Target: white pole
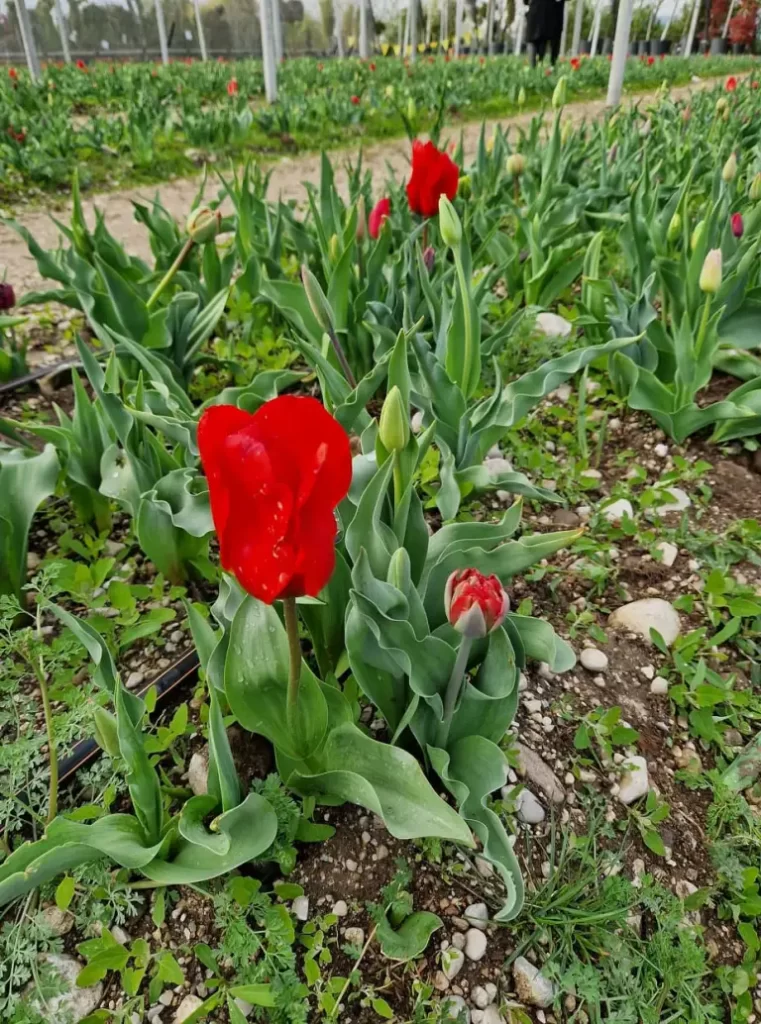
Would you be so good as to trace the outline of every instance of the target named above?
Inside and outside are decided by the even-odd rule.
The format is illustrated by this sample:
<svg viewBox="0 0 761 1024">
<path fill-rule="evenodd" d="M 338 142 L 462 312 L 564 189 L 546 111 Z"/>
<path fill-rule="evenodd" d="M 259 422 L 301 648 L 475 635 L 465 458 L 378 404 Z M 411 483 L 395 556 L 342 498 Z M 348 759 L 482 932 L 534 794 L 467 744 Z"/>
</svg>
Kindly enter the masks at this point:
<svg viewBox="0 0 761 1024">
<path fill-rule="evenodd" d="M 418 15 L 417 0 L 409 0 L 408 16 L 410 25 L 409 35 L 409 39 L 411 51 L 411 63 L 415 63 L 417 59 L 417 41 Z"/>
<path fill-rule="evenodd" d="M 265 94 L 268 103 L 274 103 L 277 99 L 277 68 L 275 58 L 275 51 L 272 22 L 272 9 L 270 0 L 259 0 L 262 53 L 265 85 Z"/>
<path fill-rule="evenodd" d="M 463 10 L 463 0 L 456 0 L 455 15 L 455 29 L 454 52 L 455 57 L 459 57 L 460 51 L 460 43 L 462 32 Z"/>
<path fill-rule="evenodd" d="M 196 25 L 202 60 L 207 62 L 208 58 L 208 53 L 206 43 L 205 36 L 200 7 L 200 0 L 193 0 L 194 6 Z"/>
<path fill-rule="evenodd" d="M 277 67 L 283 59 L 283 51 L 282 28 L 280 0 L 270 0 L 271 14 L 271 23 L 276 65 Z"/>
<path fill-rule="evenodd" d="M 56 19 L 58 23 L 58 28 L 61 41 L 64 60 L 67 63 L 71 63 L 72 59 L 69 44 L 68 33 L 68 29 L 61 4 L 61 0 L 54 0 L 54 4 L 56 13 Z"/>
<path fill-rule="evenodd" d="M 432 24 L 433 0 L 429 0 L 427 7 L 426 14 L 425 44 L 428 48 L 431 42 L 432 32 Z"/>
<path fill-rule="evenodd" d="M 618 106 L 621 97 L 626 63 L 628 54 L 629 38 L 633 9 L 633 0 L 620 0 L 613 49 L 606 102 L 608 106 Z"/>
<path fill-rule="evenodd" d="M 440 32 L 439 34 L 440 48 L 446 49 L 448 41 L 448 0 L 441 0 L 440 5 Z"/>
<path fill-rule="evenodd" d="M 676 9 L 677 4 L 674 1 L 671 11 L 665 24 L 662 33 L 660 37 L 661 41 L 664 41 L 671 26 L 672 22 Z"/>
<path fill-rule="evenodd" d="M 40 66 L 30 20 L 24 0 L 16 0 L 16 6 L 19 23 L 27 64 L 32 80 L 36 82 L 40 76 Z"/>
<path fill-rule="evenodd" d="M 155 8 L 157 23 L 161 56 L 163 64 L 167 65 L 169 62 L 167 36 L 162 0 L 155 0 Z"/>
<path fill-rule="evenodd" d="M 566 1 L 564 8 L 563 26 L 560 45 L 559 56 L 565 57 L 568 31 L 569 9 L 569 5 Z"/>
<path fill-rule="evenodd" d="M 337 51 L 339 58 L 344 58 L 344 53 L 341 22 L 342 12 L 338 0 L 333 0 L 334 34 L 336 39 Z"/>
<path fill-rule="evenodd" d="M 493 35 L 495 11 L 495 0 L 488 0 L 487 13 L 486 36 L 486 51 L 489 56 L 493 55 L 494 51 Z"/>
<path fill-rule="evenodd" d="M 595 8 L 590 53 L 593 58 L 596 55 L 601 24 L 602 8 L 603 0 L 597 0 Z"/>
<path fill-rule="evenodd" d="M 694 5 L 692 10 L 692 14 L 685 47 L 684 56 L 690 56 L 692 52 L 692 48 L 700 9 L 700 0 L 694 0 Z"/>
<path fill-rule="evenodd" d="M 521 0 L 518 0 L 516 15 L 517 22 L 516 26 L 514 44 L 514 53 L 519 55 L 522 49 L 525 24 L 525 16 L 526 10 Z"/>
<path fill-rule="evenodd" d="M 359 0 L 359 56 L 364 60 L 368 59 L 369 55 L 367 16 L 367 0 Z"/>
<path fill-rule="evenodd" d="M 730 4 L 722 32 L 722 38 L 727 38 L 729 23 L 735 7 L 735 0 L 731 0 Z"/>
<path fill-rule="evenodd" d="M 582 26 L 582 22 L 584 10 L 584 0 L 575 0 L 574 20 L 571 55 L 575 56 L 579 54 Z"/>
</svg>

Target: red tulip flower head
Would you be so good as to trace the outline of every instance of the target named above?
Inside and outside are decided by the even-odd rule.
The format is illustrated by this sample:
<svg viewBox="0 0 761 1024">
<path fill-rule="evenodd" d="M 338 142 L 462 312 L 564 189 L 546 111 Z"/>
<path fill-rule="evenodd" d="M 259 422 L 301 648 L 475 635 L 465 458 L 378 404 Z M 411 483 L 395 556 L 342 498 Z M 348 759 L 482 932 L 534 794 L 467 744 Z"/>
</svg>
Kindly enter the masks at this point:
<svg viewBox="0 0 761 1024">
<path fill-rule="evenodd" d="M 735 238 L 739 239 L 743 236 L 744 230 L 744 225 L 742 216 L 739 212 L 731 215 L 730 222 L 731 220 L 731 229 Z"/>
<path fill-rule="evenodd" d="M 346 432 L 315 398 L 282 395 L 266 403 L 252 414 L 230 405 L 211 406 L 202 414 L 198 428 L 198 446 L 208 481 L 212 515 L 219 540 L 221 565 L 234 574 L 246 591 L 269 605 L 279 598 L 306 595 L 316 596 L 329 580 L 335 565 L 336 506 L 348 493 L 352 472 L 350 444 Z"/>
<path fill-rule="evenodd" d="M 230 97 L 233 97 L 238 94 L 239 88 L 238 83 L 236 78 L 231 78 L 227 84 L 227 92 Z"/>
<path fill-rule="evenodd" d="M 79 70 L 87 72 L 87 66 L 83 59 L 78 59 L 76 62 L 76 66 Z"/>
<path fill-rule="evenodd" d="M 727 78 L 725 82 L 725 89 L 729 92 L 733 92 L 737 89 L 738 81 L 737 77 L 732 75 Z"/>
<path fill-rule="evenodd" d="M 355 95 L 351 95 L 351 103 L 356 106 L 360 104 L 360 100 L 359 96 Z"/>
<path fill-rule="evenodd" d="M 424 144 L 417 140 L 412 145 L 412 172 L 407 187 L 407 194 L 410 210 L 424 217 L 431 217 L 437 214 L 441 195 L 446 195 L 451 202 L 455 197 L 458 189 L 459 173 L 457 166 L 446 153 L 442 152 L 430 141 Z"/>
<path fill-rule="evenodd" d="M 447 618 L 456 631 L 472 639 L 484 637 L 500 626 L 509 610 L 509 599 L 499 579 L 494 575 L 486 577 L 474 568 L 454 571 L 447 580 L 444 599 Z"/>
<path fill-rule="evenodd" d="M 15 81 L 18 77 L 18 73 L 15 67 L 9 67 L 8 74 L 10 79 Z"/>
<path fill-rule="evenodd" d="M 652 56 L 648 56 L 647 60 L 647 64 L 648 66 L 652 66 L 655 62 L 655 57 L 651 55 Z"/>
<path fill-rule="evenodd" d="M 376 71 L 376 64 L 372 61 L 369 65 L 369 69 L 372 73 Z"/>
<path fill-rule="evenodd" d="M 570 65 L 573 71 L 577 71 L 580 66 L 581 62 L 578 57 L 572 57 L 570 61 Z"/>
<path fill-rule="evenodd" d="M 15 304 L 15 294 L 12 285 L 4 282 L 0 282 L 0 312 L 4 312 L 13 308 Z"/>
<path fill-rule="evenodd" d="M 374 239 L 377 239 L 383 224 L 390 214 L 391 210 L 391 203 L 389 198 L 385 197 L 377 201 L 370 214 L 368 220 L 368 228 L 370 236 Z"/>
</svg>

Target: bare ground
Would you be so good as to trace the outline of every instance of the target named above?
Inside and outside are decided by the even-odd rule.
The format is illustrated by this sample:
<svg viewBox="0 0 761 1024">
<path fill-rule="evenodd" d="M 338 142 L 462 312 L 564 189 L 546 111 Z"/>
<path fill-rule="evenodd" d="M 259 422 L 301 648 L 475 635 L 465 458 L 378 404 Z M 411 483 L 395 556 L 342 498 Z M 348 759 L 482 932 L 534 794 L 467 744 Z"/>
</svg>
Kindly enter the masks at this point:
<svg viewBox="0 0 761 1024">
<path fill-rule="evenodd" d="M 84 202 L 85 213 L 91 223 L 94 206 L 104 212 L 109 230 L 123 244 L 127 251 L 145 258 L 150 258 L 147 231 L 133 217 L 132 199 L 150 201 L 157 191 L 165 208 L 178 219 L 184 219 L 198 190 L 199 176 L 173 180 L 162 185 L 95 195 Z M 24 242 L 9 228 L 0 223 L 0 273 L 7 267 L 7 279 L 13 283 L 18 295 L 43 287 L 43 282 Z M 281 197 L 285 200 L 304 198 L 303 182 L 319 180 L 320 154 L 310 154 L 293 158 L 285 157 L 276 162 L 270 185 L 270 198 Z M 376 177 L 384 180 L 391 174 L 401 179 L 407 175 L 409 163 L 409 142 L 404 138 L 369 145 L 364 149 L 363 163 Z M 20 221 L 45 249 L 55 247 L 59 230 L 45 211 L 35 210 L 19 216 Z M 606 110 L 604 98 L 593 101 L 569 104 L 565 110 L 574 122 L 597 118 Z M 482 124 L 474 122 L 452 127 L 453 132 L 463 131 L 466 158 L 472 156 L 478 141 Z M 345 182 L 344 165 L 347 159 L 356 158 L 357 146 L 351 149 L 334 151 L 331 155 L 340 188 Z M 536 113 L 532 113 L 486 122 L 487 135 L 499 124 L 505 129 L 527 126 Z M 712 87 L 719 79 L 705 79 L 698 83 L 673 89 L 671 95 L 675 98 L 682 98 L 697 90 Z M 643 93 L 631 98 L 630 102 L 644 104 L 656 94 Z M 56 214 L 64 223 L 68 221 L 70 206 Z M 214 186 L 210 184 L 209 195 Z"/>
</svg>

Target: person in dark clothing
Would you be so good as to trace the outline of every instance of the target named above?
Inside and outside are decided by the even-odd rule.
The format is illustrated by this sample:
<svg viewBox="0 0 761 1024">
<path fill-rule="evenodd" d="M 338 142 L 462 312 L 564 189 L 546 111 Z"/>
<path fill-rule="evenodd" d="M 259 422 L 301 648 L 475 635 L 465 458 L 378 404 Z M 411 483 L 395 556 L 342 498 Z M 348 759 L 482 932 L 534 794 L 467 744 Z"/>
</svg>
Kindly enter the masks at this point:
<svg viewBox="0 0 761 1024">
<path fill-rule="evenodd" d="M 526 37 L 527 41 L 531 46 L 531 56 L 532 66 L 543 60 L 549 45 L 550 59 L 553 65 L 557 62 L 563 29 L 565 0 L 530 0 L 527 14 Z"/>
</svg>

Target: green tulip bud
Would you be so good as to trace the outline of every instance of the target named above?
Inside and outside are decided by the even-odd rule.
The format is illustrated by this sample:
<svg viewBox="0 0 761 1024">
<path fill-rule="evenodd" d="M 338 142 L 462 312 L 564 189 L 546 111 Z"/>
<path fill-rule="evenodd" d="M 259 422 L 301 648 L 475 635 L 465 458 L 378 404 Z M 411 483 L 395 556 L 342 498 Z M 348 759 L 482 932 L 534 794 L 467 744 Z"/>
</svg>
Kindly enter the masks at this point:
<svg viewBox="0 0 761 1024">
<path fill-rule="evenodd" d="M 119 757 L 120 749 L 116 719 L 112 713 L 101 707 L 96 707 L 93 713 L 95 733 L 95 739 L 99 747 L 112 758 Z"/>
<path fill-rule="evenodd" d="M 197 244 L 202 244 L 213 239 L 220 232 L 222 216 L 220 210 L 213 211 L 208 207 L 204 206 L 197 208 L 191 212 L 187 219 L 186 226 L 187 233 L 193 242 Z"/>
<path fill-rule="evenodd" d="M 705 226 L 705 221 L 701 220 L 695 227 L 692 233 L 690 243 L 691 250 L 695 251 L 700 243 Z"/>
<path fill-rule="evenodd" d="M 407 101 L 407 117 L 409 121 L 413 121 L 416 116 L 416 107 L 414 99 L 410 96 Z"/>
<path fill-rule="evenodd" d="M 761 172 L 757 172 L 751 182 L 748 193 L 751 201 L 756 202 L 761 198 Z"/>
<path fill-rule="evenodd" d="M 448 247 L 453 249 L 459 246 L 462 236 L 462 228 L 460 220 L 453 206 L 446 196 L 442 195 L 439 200 L 439 225 L 442 238 L 444 242 Z"/>
<path fill-rule="evenodd" d="M 562 76 L 558 82 L 553 93 L 552 102 L 553 109 L 558 110 L 565 106 L 567 99 L 567 80 L 566 76 Z"/>
<path fill-rule="evenodd" d="M 334 233 L 329 241 L 328 248 L 329 258 L 334 264 L 338 262 L 340 255 L 340 243 L 337 234 Z"/>
<path fill-rule="evenodd" d="M 671 243 L 677 240 L 680 234 L 682 226 L 682 220 L 681 215 L 677 212 L 675 212 L 672 217 L 668 226 L 667 233 L 667 241 Z"/>
<path fill-rule="evenodd" d="M 720 97 L 716 102 L 716 106 L 715 108 L 717 113 L 721 113 L 726 110 L 728 106 L 728 100 L 724 97 Z"/>
<path fill-rule="evenodd" d="M 728 183 L 733 181 L 737 173 L 737 161 L 736 154 L 732 152 L 726 162 L 722 170 L 722 179 Z"/>
<path fill-rule="evenodd" d="M 403 451 L 409 441 L 410 433 L 408 414 L 399 388 L 395 384 L 387 394 L 381 411 L 379 427 L 379 438 L 385 449 L 389 452 Z"/>
<path fill-rule="evenodd" d="M 518 94 L 518 104 L 521 108 L 525 105 L 527 97 L 525 89 L 522 85 Z"/>
<path fill-rule="evenodd" d="M 332 310 L 324 293 L 317 279 L 307 266 L 303 265 L 301 269 L 302 281 L 311 310 L 323 331 L 330 333 L 334 330 Z"/>
<path fill-rule="evenodd" d="M 395 91 L 393 85 L 389 85 L 384 89 L 385 97 L 389 99 L 393 99 Z"/>
<path fill-rule="evenodd" d="M 508 174 L 514 177 L 518 177 L 524 172 L 526 163 L 524 156 L 517 152 L 512 154 L 507 158 L 506 167 Z"/>
<path fill-rule="evenodd" d="M 464 198 L 470 197 L 471 193 L 471 179 L 469 175 L 461 175 L 458 180 L 458 194 Z"/>
<path fill-rule="evenodd" d="M 720 288 L 722 281 L 722 254 L 720 249 L 712 249 L 706 255 L 699 279 L 699 286 L 702 291 L 707 294 L 715 294 Z"/>
</svg>

